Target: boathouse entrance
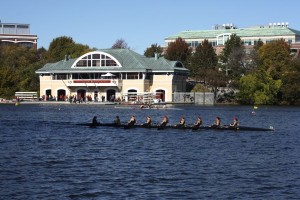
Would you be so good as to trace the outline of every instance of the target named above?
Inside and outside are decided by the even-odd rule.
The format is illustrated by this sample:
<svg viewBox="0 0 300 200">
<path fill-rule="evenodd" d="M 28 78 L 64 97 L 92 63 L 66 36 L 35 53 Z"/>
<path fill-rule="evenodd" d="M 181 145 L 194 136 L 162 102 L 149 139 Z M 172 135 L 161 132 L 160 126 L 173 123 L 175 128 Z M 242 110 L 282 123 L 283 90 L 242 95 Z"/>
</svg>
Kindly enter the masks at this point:
<svg viewBox="0 0 300 200">
<path fill-rule="evenodd" d="M 161 90 L 156 90 L 156 99 L 161 100 L 163 102 L 165 102 L 165 90 L 159 89 Z"/>
<path fill-rule="evenodd" d="M 86 90 L 82 89 L 78 90 L 77 91 L 77 100 L 82 101 L 80 100 L 84 101 L 86 96 Z"/>
<path fill-rule="evenodd" d="M 63 89 L 59 89 L 57 92 L 57 101 L 65 101 L 66 91 Z"/>
<path fill-rule="evenodd" d="M 112 89 L 108 89 L 110 90 L 107 90 L 106 94 L 107 98 L 108 101 L 112 102 L 116 101 L 115 100 L 116 95 L 115 97 L 116 91 Z"/>
</svg>

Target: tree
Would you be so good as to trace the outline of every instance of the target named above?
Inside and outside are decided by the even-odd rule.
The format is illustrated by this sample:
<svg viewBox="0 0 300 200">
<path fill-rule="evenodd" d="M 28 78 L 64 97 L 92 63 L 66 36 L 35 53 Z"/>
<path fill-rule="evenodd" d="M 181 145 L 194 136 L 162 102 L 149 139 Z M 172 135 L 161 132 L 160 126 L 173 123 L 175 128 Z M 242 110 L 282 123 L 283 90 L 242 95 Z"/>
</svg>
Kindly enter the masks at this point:
<svg viewBox="0 0 300 200">
<path fill-rule="evenodd" d="M 217 96 L 219 89 L 217 88 L 221 87 L 225 87 L 227 83 L 227 78 L 224 73 L 220 72 L 216 66 L 215 68 L 209 69 L 208 68 L 207 75 L 207 83 L 211 88 L 212 86 L 212 92 L 214 93 L 214 97 L 215 101 L 217 100 Z"/>
<path fill-rule="evenodd" d="M 206 88 L 203 84 L 197 83 L 191 91 L 192 92 L 210 92 L 210 90 Z"/>
<path fill-rule="evenodd" d="M 70 55 L 71 53 L 71 49 L 75 44 L 75 43 L 71 37 L 63 36 L 53 39 L 49 46 L 48 53 L 48 61 L 51 62 L 56 62 L 64 59 L 66 55 Z"/>
<path fill-rule="evenodd" d="M 259 41 L 254 45 L 252 50 L 249 51 L 251 51 L 248 57 L 247 58 L 248 62 L 246 62 L 245 70 L 245 74 L 254 72 L 257 68 L 257 67 L 261 65 L 258 54 L 259 48 L 263 46 L 264 44 L 259 38 Z"/>
<path fill-rule="evenodd" d="M 259 59 L 261 63 L 260 64 L 260 68 L 262 68 L 270 74 L 272 78 L 276 80 L 281 79 L 283 72 L 291 65 L 290 46 L 282 39 L 274 41 L 273 41 L 260 47 L 258 53 Z"/>
<path fill-rule="evenodd" d="M 6 98 L 12 98 L 16 91 L 35 91 L 39 88 L 35 86 L 39 85 L 38 84 L 37 76 L 34 71 L 41 66 L 34 66 L 34 62 L 35 63 L 39 61 L 39 57 L 35 49 L 18 46 L 14 45 L 8 46 L 1 46 L 0 49 L 1 54 L 0 57 L 0 96 Z"/>
<path fill-rule="evenodd" d="M 235 34 L 234 34 L 225 42 L 225 46 L 223 50 L 220 55 L 220 59 L 222 63 L 221 67 L 228 77 L 230 81 L 230 85 L 235 87 L 236 81 L 238 81 L 241 76 L 245 73 L 246 60 L 245 58 L 244 47 L 243 49 L 241 38 Z"/>
<path fill-rule="evenodd" d="M 181 38 L 180 37 L 176 39 L 175 42 L 171 42 L 168 46 L 166 50 L 166 52 L 164 56 L 167 59 L 173 61 L 180 61 L 186 64 L 190 56 L 192 51 L 188 44 Z"/>
<path fill-rule="evenodd" d="M 114 49 L 130 49 L 127 43 L 126 43 L 124 39 L 117 39 L 115 43 L 113 44 L 111 48 Z"/>
<path fill-rule="evenodd" d="M 280 91 L 282 94 L 282 100 L 284 104 L 290 104 L 294 105 L 296 104 L 300 104 L 300 58 L 296 58 L 298 59 L 293 60 L 290 66 L 283 72 L 282 79 L 282 84 L 283 84 Z"/>
<path fill-rule="evenodd" d="M 86 53 L 90 51 L 90 49 L 87 45 L 77 44 L 75 43 L 71 37 L 63 36 L 62 36 L 52 40 L 52 41 L 50 44 L 48 52 L 48 62 L 56 62 L 65 59 L 65 56 L 69 56 L 73 58 L 76 58 L 80 56 L 85 53 Z"/>
<path fill-rule="evenodd" d="M 191 77 L 193 77 L 197 80 L 203 80 L 205 84 L 206 81 L 207 73 L 209 69 L 213 69 L 217 66 L 218 62 L 217 56 L 211 44 L 205 39 L 201 44 L 196 47 L 195 51 L 192 55 L 190 64 L 188 66 L 191 72 Z"/>
<path fill-rule="evenodd" d="M 144 56 L 151 58 L 151 57 L 155 57 L 155 53 L 161 54 L 163 52 L 163 48 L 156 44 L 152 44 L 151 47 L 147 48 L 144 53 Z"/>
<path fill-rule="evenodd" d="M 259 105 L 260 104 L 273 104 L 278 102 L 277 99 L 277 95 L 279 91 L 282 84 L 281 80 L 274 80 L 267 72 L 261 71 L 259 72 L 254 74 L 250 74 L 245 76 L 240 79 L 240 85 L 239 83 L 240 89 L 239 87 L 240 91 L 238 95 L 239 98 L 242 103 Z"/>
<path fill-rule="evenodd" d="M 242 42 L 240 37 L 235 34 L 232 34 L 230 38 L 230 39 L 225 42 L 225 46 L 223 50 L 220 55 L 220 58 L 223 63 L 227 63 L 230 55 L 234 49 L 238 48 L 242 48 Z"/>
</svg>

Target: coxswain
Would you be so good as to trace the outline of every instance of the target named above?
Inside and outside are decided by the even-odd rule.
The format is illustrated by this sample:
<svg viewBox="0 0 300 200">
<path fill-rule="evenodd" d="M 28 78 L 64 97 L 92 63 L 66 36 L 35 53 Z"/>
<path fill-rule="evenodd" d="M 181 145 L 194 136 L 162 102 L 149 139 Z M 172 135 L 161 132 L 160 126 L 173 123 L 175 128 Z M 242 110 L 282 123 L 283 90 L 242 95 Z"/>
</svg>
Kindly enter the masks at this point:
<svg viewBox="0 0 300 200">
<path fill-rule="evenodd" d="M 121 122 L 119 116 L 116 116 L 116 120 L 115 118 L 114 123 L 116 125 L 121 125 Z"/>
<path fill-rule="evenodd" d="M 146 118 L 146 122 L 142 125 L 146 127 L 148 126 L 151 126 L 151 118 L 152 117 L 148 116 Z"/>
<path fill-rule="evenodd" d="M 97 117 L 98 116 L 94 116 L 92 120 L 92 124 L 94 125 L 98 124 Z"/>
<path fill-rule="evenodd" d="M 185 118 L 182 116 L 181 116 L 179 124 L 175 125 L 177 127 L 184 127 L 185 125 Z"/>
<path fill-rule="evenodd" d="M 168 121 L 168 117 L 166 116 L 164 116 L 160 125 L 160 127 L 165 127 L 167 125 Z"/>
<path fill-rule="evenodd" d="M 199 116 L 198 115 L 196 123 L 193 124 L 193 128 L 197 128 L 202 125 L 202 118 Z"/>
<path fill-rule="evenodd" d="M 136 119 L 135 115 L 132 115 L 131 118 L 127 124 L 128 126 L 132 126 L 136 123 Z"/>
<path fill-rule="evenodd" d="M 237 128 L 238 126 L 238 121 L 237 117 L 235 117 L 233 118 L 233 122 L 234 123 L 230 124 L 230 128 L 231 127 Z"/>
<path fill-rule="evenodd" d="M 212 127 L 216 127 L 217 128 L 221 127 L 221 121 L 220 117 L 216 117 L 215 122 L 212 126 Z"/>
</svg>

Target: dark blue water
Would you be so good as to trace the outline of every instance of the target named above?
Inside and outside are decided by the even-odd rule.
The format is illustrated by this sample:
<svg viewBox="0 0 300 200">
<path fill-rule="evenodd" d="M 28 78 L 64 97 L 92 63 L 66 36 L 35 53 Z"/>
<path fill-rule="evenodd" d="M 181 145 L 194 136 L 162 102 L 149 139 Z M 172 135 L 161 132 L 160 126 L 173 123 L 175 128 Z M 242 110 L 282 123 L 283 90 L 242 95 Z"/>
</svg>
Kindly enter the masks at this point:
<svg viewBox="0 0 300 200">
<path fill-rule="evenodd" d="M 225 106 L 203 107 L 199 106 L 175 107 L 182 110 L 156 110 L 116 109 L 112 106 L 86 105 L 0 105 L 0 199 L 300 199 L 300 144 L 299 127 L 300 107 L 258 107 L 255 116 L 251 115 L 252 107 L 246 106 Z M 149 113 L 154 121 L 160 121 L 163 115 L 168 115 L 171 124 L 178 123 L 181 115 L 185 116 L 188 124 L 195 122 L 198 115 L 202 116 L 205 124 L 212 124 L 216 116 L 220 116 L 224 124 L 229 124 L 234 116 L 238 117 L 241 125 L 260 127 L 274 126 L 276 132 L 244 132 L 201 130 L 196 132 L 181 130 L 164 130 L 132 129 L 128 130 L 106 127 L 89 128 L 75 125 L 77 123 L 90 122 L 93 116 L 97 115 L 102 122 L 111 122 L 116 115 L 120 115 L 122 121 L 128 121 L 131 114 L 135 114 L 139 123 L 143 123 Z"/>
</svg>

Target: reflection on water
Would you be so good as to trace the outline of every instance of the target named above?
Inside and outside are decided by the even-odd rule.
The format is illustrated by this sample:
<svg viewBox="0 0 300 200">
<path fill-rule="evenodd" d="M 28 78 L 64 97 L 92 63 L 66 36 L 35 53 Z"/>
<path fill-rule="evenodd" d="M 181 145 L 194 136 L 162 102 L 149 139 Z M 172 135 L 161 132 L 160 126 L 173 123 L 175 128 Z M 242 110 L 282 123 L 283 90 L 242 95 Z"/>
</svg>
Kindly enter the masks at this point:
<svg viewBox="0 0 300 200">
<path fill-rule="evenodd" d="M 23 105 L 19 106 L 5 105 L 0 105 L 0 124 L 1 128 L 0 141 L 0 176 L 1 180 L 0 191 L 1 199 L 209 199 L 298 199 L 300 195 L 300 146 L 298 118 L 300 109 L 293 107 L 261 107 L 256 110 L 256 116 L 251 115 L 252 107 L 244 106 L 223 106 L 207 107 L 197 106 L 175 107 L 180 109 L 158 110 L 116 109 L 110 106 L 88 105 Z M 202 116 L 205 125 L 212 124 L 216 116 L 220 116 L 223 124 L 230 124 L 234 116 L 238 117 L 241 125 L 260 127 L 274 126 L 276 132 L 236 132 L 205 130 L 194 132 L 187 130 L 164 130 L 132 129 L 128 130 L 106 127 L 89 128 L 74 125 L 77 123 L 90 122 L 95 114 L 103 122 L 111 122 L 117 114 L 125 122 L 129 120 L 131 114 L 135 114 L 139 123 L 144 123 L 147 115 L 151 115 L 154 122 L 160 122 L 163 115 L 168 115 L 171 124 L 178 123 L 181 115 L 185 116 L 187 123 L 194 123 L 198 115 Z"/>
</svg>

